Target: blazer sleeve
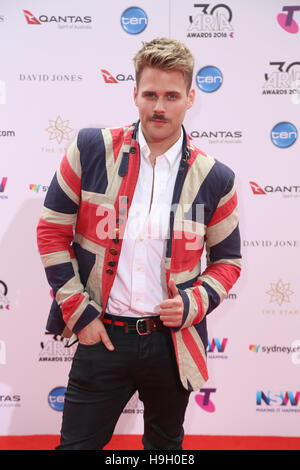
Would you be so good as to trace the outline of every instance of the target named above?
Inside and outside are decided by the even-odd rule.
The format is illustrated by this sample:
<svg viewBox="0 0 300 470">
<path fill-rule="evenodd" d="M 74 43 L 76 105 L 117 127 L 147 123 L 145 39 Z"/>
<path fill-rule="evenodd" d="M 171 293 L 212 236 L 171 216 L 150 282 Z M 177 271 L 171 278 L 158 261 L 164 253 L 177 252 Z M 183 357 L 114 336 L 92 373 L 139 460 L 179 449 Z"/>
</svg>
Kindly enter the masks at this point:
<svg viewBox="0 0 300 470">
<path fill-rule="evenodd" d="M 207 258 L 206 268 L 197 278 L 193 283 L 192 286 L 185 289 L 179 289 L 184 305 L 184 312 L 181 328 L 185 328 L 197 324 L 223 301 L 239 277 L 241 270 L 241 247 L 239 225 L 238 204 L 234 173 L 226 166 L 222 164 L 221 169 L 222 178 L 211 186 L 211 193 L 220 192 L 214 207 L 209 216 L 206 227 L 205 242 Z M 222 174 L 225 167 L 225 175 Z M 218 191 L 221 186 L 222 190 Z"/>
<path fill-rule="evenodd" d="M 95 318 L 101 314 L 101 308 L 95 302 L 90 300 L 80 279 L 77 261 L 72 248 L 73 237 L 76 224 L 81 195 L 81 178 L 82 172 L 78 140 L 83 131 L 81 131 L 70 146 L 52 180 L 47 193 L 37 229 L 37 240 L 38 248 L 48 281 L 53 291 L 55 299 L 61 310 L 64 322 L 70 331 L 77 333 Z"/>
</svg>

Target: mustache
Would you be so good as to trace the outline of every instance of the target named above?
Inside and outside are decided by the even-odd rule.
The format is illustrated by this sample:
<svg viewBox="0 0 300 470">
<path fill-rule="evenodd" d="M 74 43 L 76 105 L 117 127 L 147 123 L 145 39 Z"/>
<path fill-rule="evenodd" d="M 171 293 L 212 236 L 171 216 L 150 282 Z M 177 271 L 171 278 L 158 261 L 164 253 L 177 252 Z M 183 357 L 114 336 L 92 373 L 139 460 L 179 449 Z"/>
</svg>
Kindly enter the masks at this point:
<svg viewBox="0 0 300 470">
<path fill-rule="evenodd" d="M 149 118 L 150 120 L 155 119 L 167 122 L 168 120 L 163 114 L 159 114 L 155 113 Z"/>
</svg>

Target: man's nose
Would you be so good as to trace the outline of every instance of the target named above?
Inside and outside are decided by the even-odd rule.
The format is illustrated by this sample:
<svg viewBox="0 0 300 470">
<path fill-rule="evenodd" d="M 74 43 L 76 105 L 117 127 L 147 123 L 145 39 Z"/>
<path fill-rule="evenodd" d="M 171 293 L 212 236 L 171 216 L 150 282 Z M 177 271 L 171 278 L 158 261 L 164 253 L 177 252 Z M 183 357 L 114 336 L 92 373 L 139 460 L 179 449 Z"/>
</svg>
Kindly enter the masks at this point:
<svg viewBox="0 0 300 470">
<path fill-rule="evenodd" d="M 161 114 L 165 113 L 165 107 L 163 97 L 159 97 L 156 101 L 154 108 L 154 110 L 157 114 Z"/>
</svg>

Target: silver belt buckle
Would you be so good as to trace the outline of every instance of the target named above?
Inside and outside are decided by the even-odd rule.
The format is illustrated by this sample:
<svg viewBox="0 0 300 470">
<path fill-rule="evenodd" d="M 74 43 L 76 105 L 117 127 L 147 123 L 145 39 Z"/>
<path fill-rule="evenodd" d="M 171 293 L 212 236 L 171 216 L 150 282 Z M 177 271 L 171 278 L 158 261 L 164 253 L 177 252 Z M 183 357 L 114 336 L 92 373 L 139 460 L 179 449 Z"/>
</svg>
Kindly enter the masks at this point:
<svg viewBox="0 0 300 470">
<path fill-rule="evenodd" d="M 136 330 L 138 334 L 142 336 L 143 335 L 148 335 L 152 332 L 148 331 L 144 332 L 145 333 L 140 332 L 139 327 L 139 323 L 142 322 L 146 322 L 146 319 L 138 319 L 136 323 Z"/>
</svg>

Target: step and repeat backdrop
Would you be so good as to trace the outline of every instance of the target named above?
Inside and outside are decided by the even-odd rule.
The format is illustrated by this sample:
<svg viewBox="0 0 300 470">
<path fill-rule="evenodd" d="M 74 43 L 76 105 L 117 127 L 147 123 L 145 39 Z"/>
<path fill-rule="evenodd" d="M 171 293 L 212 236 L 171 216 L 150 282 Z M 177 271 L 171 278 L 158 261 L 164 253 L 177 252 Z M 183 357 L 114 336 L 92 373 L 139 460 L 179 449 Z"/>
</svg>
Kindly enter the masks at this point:
<svg viewBox="0 0 300 470">
<path fill-rule="evenodd" d="M 196 146 L 230 166 L 237 175 L 242 239 L 243 269 L 241 277 L 221 306 L 208 316 L 209 332 L 208 358 L 209 380 L 200 390 L 192 393 L 186 417 L 186 434 L 299 436 L 300 402 L 300 294 L 299 281 L 300 223 L 299 219 L 300 189 L 300 0 L 230 0 L 199 3 L 195 0 L 149 0 L 101 2 L 94 0 L 16 0 L 0 2 L 0 319 L 0 435 L 59 434 L 68 374 L 76 345 L 66 350 L 64 338 L 47 334 L 45 326 L 52 297 L 37 250 L 36 227 L 49 183 L 67 148 L 81 128 L 126 125 L 137 120 L 137 109 L 133 103 L 134 71 L 132 58 L 144 42 L 159 36 L 173 37 L 186 43 L 195 57 L 194 86 L 196 90 L 196 100 L 184 123 Z M 136 394 L 124 409 L 116 428 L 118 434 L 139 434 L 143 432 L 143 406 Z"/>
</svg>

